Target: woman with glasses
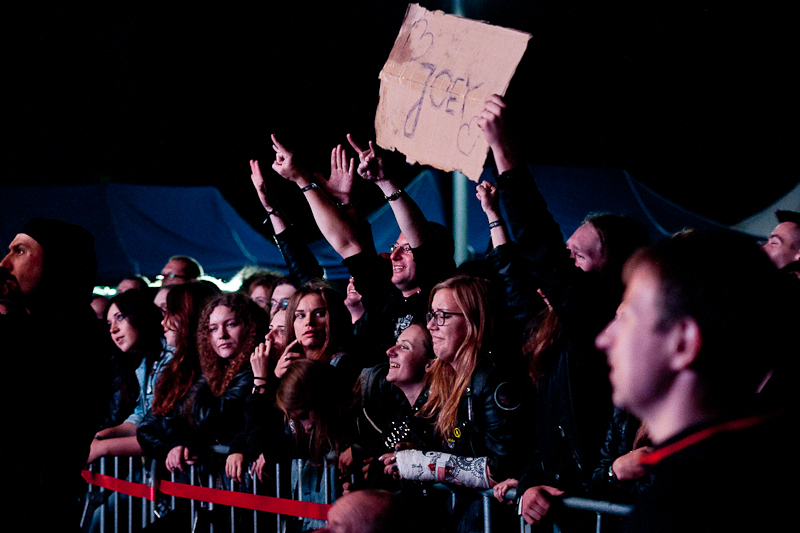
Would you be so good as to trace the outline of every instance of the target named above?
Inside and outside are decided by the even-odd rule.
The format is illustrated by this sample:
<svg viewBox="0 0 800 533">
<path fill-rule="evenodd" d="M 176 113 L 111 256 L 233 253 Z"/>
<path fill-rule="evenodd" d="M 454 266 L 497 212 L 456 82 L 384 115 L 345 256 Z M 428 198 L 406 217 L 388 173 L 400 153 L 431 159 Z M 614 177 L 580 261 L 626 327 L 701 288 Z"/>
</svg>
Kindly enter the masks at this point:
<svg viewBox="0 0 800 533">
<path fill-rule="evenodd" d="M 431 334 L 436 361 L 432 365 L 428 399 L 420 411 L 422 416 L 435 416 L 434 430 L 442 446 L 437 450 L 403 450 L 382 457 L 387 471 L 405 479 L 445 482 L 452 485 L 458 498 L 447 530 L 482 530 L 482 501 L 473 490 L 458 490 L 462 487 L 485 489 L 516 474 L 520 466 L 520 448 L 523 444 L 521 420 L 523 395 L 517 372 L 506 363 L 519 358 L 492 352 L 492 340 L 498 309 L 493 303 L 488 281 L 466 276 L 457 276 L 435 286 L 431 293 L 427 327 Z M 503 521 L 502 512 L 499 508 L 492 516 Z"/>
</svg>

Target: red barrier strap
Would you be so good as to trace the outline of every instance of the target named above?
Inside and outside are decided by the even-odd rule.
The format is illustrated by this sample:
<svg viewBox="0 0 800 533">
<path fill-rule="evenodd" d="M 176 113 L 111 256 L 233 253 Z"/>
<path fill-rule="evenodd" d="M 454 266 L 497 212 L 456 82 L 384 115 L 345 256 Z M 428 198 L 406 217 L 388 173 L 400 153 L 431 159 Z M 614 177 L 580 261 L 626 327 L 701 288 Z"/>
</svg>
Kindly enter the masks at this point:
<svg viewBox="0 0 800 533">
<path fill-rule="evenodd" d="M 323 520 L 327 520 L 327 515 L 331 505 L 291 500 L 184 484 L 165 480 L 159 481 L 157 488 L 118 479 L 111 476 L 98 474 L 85 470 L 81 473 L 88 483 L 131 496 L 146 498 L 151 501 L 155 501 L 155 494 L 156 490 L 166 495 L 240 508 L 279 514 Z"/>
<path fill-rule="evenodd" d="M 120 479 L 110 476 L 96 473 L 86 470 L 82 470 L 82 477 L 90 484 L 111 490 L 134 497 L 146 498 L 150 501 L 155 501 L 155 489 L 149 486 Z"/>
<path fill-rule="evenodd" d="M 322 520 L 327 520 L 327 514 L 331 505 L 283 499 L 278 498 L 190 485 L 162 480 L 158 490 L 167 495 L 254 510 Z"/>
</svg>

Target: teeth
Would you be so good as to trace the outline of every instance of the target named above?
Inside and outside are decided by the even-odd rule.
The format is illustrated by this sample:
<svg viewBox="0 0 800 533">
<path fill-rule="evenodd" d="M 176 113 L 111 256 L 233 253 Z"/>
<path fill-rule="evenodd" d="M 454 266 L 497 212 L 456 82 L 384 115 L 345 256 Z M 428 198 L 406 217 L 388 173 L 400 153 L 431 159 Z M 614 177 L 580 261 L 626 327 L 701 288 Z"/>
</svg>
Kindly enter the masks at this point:
<svg viewBox="0 0 800 533">
<path fill-rule="evenodd" d="M 399 364 L 395 363 L 390 363 L 390 367 L 393 368 L 399 368 L 400 366 Z"/>
</svg>

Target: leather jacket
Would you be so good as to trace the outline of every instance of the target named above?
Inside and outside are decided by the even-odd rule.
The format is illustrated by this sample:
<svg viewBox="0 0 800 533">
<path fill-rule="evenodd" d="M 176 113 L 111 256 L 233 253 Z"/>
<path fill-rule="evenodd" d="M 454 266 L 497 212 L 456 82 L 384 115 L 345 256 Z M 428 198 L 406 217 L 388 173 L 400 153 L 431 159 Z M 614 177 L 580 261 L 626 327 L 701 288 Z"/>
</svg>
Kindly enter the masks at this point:
<svg viewBox="0 0 800 533">
<path fill-rule="evenodd" d="M 580 491 L 598 464 L 600 450 L 612 409 L 606 357 L 594 347 L 594 338 L 613 317 L 621 295 L 621 284 L 603 279 L 598 275 L 580 271 L 569 257 L 560 231 L 526 166 L 500 175 L 497 181 L 509 221 L 509 227 L 516 241 L 495 249 L 489 257 L 502 280 L 511 312 L 519 325 L 529 321 L 547 306 L 535 291 L 539 288 L 543 290 L 558 318 L 559 335 L 541 356 L 540 373 L 536 383 L 534 421 L 536 432 L 535 445 L 528 451 L 531 458 L 519 483 L 518 495 L 533 486 L 545 484 L 567 490 Z"/>
<path fill-rule="evenodd" d="M 253 375 L 251 367 L 248 363 L 235 376 L 221 396 L 215 398 L 203 377 L 192 387 L 184 399 L 166 416 L 157 415 L 149 411 L 137 430 L 137 439 L 145 454 L 164 460 L 167 455 L 175 446 L 182 445 L 200 451 L 205 447 L 217 444 L 226 445 L 245 427 L 244 403 L 253 386 Z"/>
<path fill-rule="evenodd" d="M 504 364 L 490 352 L 480 357 L 467 390 L 462 396 L 459 404 L 457 425 L 452 434 L 443 440 L 441 451 L 467 457 L 487 457 L 491 476 L 496 482 L 512 477 L 518 477 L 522 465 L 521 457 L 526 441 L 526 429 L 523 425 L 525 409 L 525 398 L 519 378 L 519 372 L 513 372 L 510 364 Z"/>
<path fill-rule="evenodd" d="M 605 438 L 601 449 L 599 462 L 598 466 L 592 474 L 588 484 L 589 494 L 593 499 L 598 499 L 622 502 L 633 502 L 652 482 L 649 474 L 640 480 L 621 482 L 609 473 L 611 467 L 617 458 L 630 452 L 634 449 L 634 442 L 641 423 L 637 418 L 626 411 L 615 406 L 612 418 L 609 423 Z"/>
</svg>

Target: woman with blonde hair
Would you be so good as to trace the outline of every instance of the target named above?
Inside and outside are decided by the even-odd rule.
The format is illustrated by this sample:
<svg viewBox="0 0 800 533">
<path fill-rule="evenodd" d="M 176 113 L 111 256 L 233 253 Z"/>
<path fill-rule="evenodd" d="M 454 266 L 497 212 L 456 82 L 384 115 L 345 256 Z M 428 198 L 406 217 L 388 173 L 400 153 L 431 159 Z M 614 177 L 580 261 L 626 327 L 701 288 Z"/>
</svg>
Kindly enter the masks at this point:
<svg viewBox="0 0 800 533">
<path fill-rule="evenodd" d="M 431 368 L 430 388 L 427 401 L 420 411 L 420 416 L 436 415 L 435 431 L 443 446 L 437 451 L 404 450 L 381 457 L 388 471 L 405 479 L 445 482 L 456 486 L 457 501 L 450 523 L 456 530 L 480 528 L 481 500 L 473 491 L 458 490 L 458 486 L 486 489 L 516 473 L 520 466 L 519 449 L 521 438 L 522 391 L 518 373 L 511 368 L 512 362 L 520 360 L 518 354 L 496 354 L 492 352 L 492 343 L 499 307 L 494 304 L 489 281 L 467 276 L 456 276 L 436 285 L 431 292 L 427 326 L 431 334 L 436 359 Z"/>
</svg>

